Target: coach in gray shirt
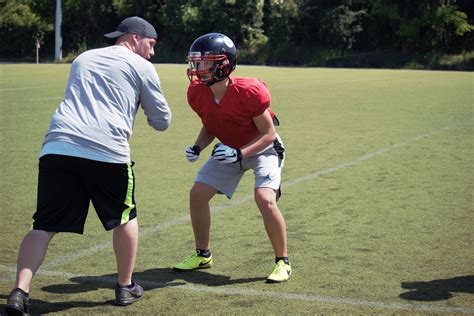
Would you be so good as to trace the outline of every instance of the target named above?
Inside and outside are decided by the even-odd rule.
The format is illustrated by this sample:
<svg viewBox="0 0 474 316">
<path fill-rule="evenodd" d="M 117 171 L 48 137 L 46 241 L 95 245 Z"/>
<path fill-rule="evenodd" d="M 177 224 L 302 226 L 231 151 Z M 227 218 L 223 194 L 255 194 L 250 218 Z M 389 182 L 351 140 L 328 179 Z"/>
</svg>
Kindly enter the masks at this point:
<svg viewBox="0 0 474 316">
<path fill-rule="evenodd" d="M 162 91 L 159 78 L 153 65 L 148 61 L 154 54 L 157 35 L 153 25 L 138 17 L 131 17 L 122 21 L 115 32 L 105 34 L 107 38 L 116 40 L 114 46 L 86 51 L 78 56 L 72 64 L 64 99 L 54 113 L 40 153 L 37 204 L 32 229 L 25 237 L 19 250 L 16 285 L 7 300 L 6 314 L 28 313 L 30 283 L 35 273 L 42 263 L 51 239 L 57 232 L 70 232 L 82 234 L 89 206 L 91 201 L 105 229 L 113 231 L 113 244 L 116 257 L 118 278 L 115 288 L 115 305 L 128 305 L 143 297 L 143 288 L 132 280 L 138 242 L 137 211 L 135 207 L 134 190 L 135 177 L 132 168 L 129 143 L 136 115 L 141 104 L 150 126 L 159 131 L 165 131 L 170 124 L 171 112 Z"/>
</svg>

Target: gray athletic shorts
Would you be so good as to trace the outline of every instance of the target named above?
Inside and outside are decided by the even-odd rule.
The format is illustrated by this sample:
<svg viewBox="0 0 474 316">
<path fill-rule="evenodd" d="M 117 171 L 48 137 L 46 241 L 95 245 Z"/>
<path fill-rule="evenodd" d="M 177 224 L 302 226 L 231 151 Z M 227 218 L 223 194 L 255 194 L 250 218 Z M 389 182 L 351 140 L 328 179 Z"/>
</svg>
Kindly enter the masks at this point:
<svg viewBox="0 0 474 316">
<path fill-rule="evenodd" d="M 201 167 L 196 176 L 195 182 L 200 182 L 208 185 L 216 189 L 219 193 L 224 194 L 230 199 L 234 193 L 243 175 L 246 171 L 251 169 L 254 171 L 255 183 L 254 188 L 267 187 L 277 191 L 280 189 L 281 179 L 281 173 L 284 163 L 284 148 L 281 140 L 278 136 L 271 147 L 253 156 L 244 159 L 240 162 L 227 164 L 222 164 L 210 157 L 206 163 Z"/>
</svg>

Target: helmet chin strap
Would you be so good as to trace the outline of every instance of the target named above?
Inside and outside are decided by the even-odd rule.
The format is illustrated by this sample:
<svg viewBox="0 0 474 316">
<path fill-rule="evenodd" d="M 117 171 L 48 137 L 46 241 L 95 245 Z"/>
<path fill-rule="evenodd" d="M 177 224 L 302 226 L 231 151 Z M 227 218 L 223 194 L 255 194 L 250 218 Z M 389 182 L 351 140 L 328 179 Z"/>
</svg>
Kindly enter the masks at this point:
<svg viewBox="0 0 474 316">
<path fill-rule="evenodd" d="M 205 82 L 205 83 L 207 86 L 211 86 L 215 84 L 215 83 L 218 81 L 214 79 L 216 78 L 214 78 L 210 80 Z"/>
<path fill-rule="evenodd" d="M 214 77 L 210 80 L 205 82 L 206 85 L 211 86 L 218 82 L 222 81 L 228 77 L 224 77 L 220 79 L 217 79 L 217 78 L 213 76 Z"/>
</svg>

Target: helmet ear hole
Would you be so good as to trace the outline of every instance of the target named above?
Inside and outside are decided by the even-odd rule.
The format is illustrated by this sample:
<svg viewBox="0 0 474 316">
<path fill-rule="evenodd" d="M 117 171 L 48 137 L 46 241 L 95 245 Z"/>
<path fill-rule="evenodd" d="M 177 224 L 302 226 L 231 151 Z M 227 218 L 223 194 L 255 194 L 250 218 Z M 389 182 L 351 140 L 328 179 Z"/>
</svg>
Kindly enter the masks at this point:
<svg viewBox="0 0 474 316">
<path fill-rule="evenodd" d="M 216 68 L 215 75 L 216 79 L 221 80 L 228 76 L 229 76 L 232 71 L 230 67 L 230 63 L 228 59 L 226 57 L 225 59 L 218 63 L 218 64 Z"/>
</svg>

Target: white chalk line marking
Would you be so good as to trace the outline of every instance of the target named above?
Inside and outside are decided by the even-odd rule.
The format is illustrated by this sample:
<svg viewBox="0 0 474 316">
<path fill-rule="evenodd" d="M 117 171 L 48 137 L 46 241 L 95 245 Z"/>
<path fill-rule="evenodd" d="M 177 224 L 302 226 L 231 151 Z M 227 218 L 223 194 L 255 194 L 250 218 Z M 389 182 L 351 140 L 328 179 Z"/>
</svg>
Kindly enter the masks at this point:
<svg viewBox="0 0 474 316">
<path fill-rule="evenodd" d="M 429 138 L 448 130 L 458 127 L 459 125 L 455 124 L 451 124 L 436 131 L 429 132 L 399 143 L 382 148 L 349 161 L 338 164 L 336 166 L 324 169 L 320 171 L 316 172 L 291 180 L 285 181 L 282 185 L 283 188 L 295 185 L 305 181 L 310 180 L 317 177 L 338 171 L 345 168 L 350 167 L 387 152 L 393 151 L 393 150 L 398 148 L 415 142 L 425 138 Z"/>
<path fill-rule="evenodd" d="M 26 90 L 39 89 L 48 88 L 65 87 L 65 86 L 64 82 L 63 84 L 53 85 L 36 85 L 32 86 L 14 87 L 0 89 L 0 92 L 19 91 L 22 90 Z"/>
<path fill-rule="evenodd" d="M 55 100 L 60 101 L 65 97 L 61 96 L 45 97 L 37 97 L 21 99 L 19 96 L 16 96 L 15 99 L 15 103 L 17 103 L 20 101 L 26 101 L 30 102 L 31 101 L 50 101 Z M 7 103 L 7 102 L 11 103 L 11 100 L 3 99 L 0 98 L 0 103 Z M 31 103 L 27 104 L 30 105 L 31 105 Z"/>
<path fill-rule="evenodd" d="M 54 112 L 54 110 L 46 112 L 44 111 L 33 113 L 16 114 L 5 116 L 0 117 L 0 119 L 2 119 L 6 121 L 13 119 L 22 118 L 37 117 L 41 115 L 46 115 L 51 116 Z"/>
<path fill-rule="evenodd" d="M 265 291 L 260 291 L 237 288 L 228 289 L 218 288 L 196 285 L 185 285 L 171 286 L 165 283 L 155 282 L 143 280 L 136 280 L 146 286 L 155 287 L 163 287 L 184 289 L 196 291 L 204 291 L 230 295 L 237 295 L 260 296 L 318 302 L 323 302 L 354 305 L 366 307 L 373 307 L 397 309 L 416 311 L 442 312 L 449 313 L 457 312 L 462 313 L 474 313 L 474 308 L 466 307 L 459 307 L 439 306 L 424 304 L 403 304 L 338 297 L 331 297 L 327 296 Z M 402 142 L 382 148 L 344 163 L 284 182 L 281 186 L 286 188 L 317 177 L 338 171 L 345 168 L 355 165 L 382 154 L 423 139 L 432 137 L 443 132 L 460 126 L 462 123 L 455 124 L 453 123 L 443 128 L 417 136 Z M 68 278 L 81 277 L 83 276 L 60 272 L 49 271 L 42 269 L 55 267 L 75 260 L 112 246 L 112 242 L 110 241 L 62 257 L 45 263 L 37 273 L 50 276 L 62 276 Z M 145 236 L 150 235 L 158 231 L 181 224 L 190 220 L 189 216 L 184 216 L 158 225 L 143 229 L 140 235 Z M 212 208 L 212 212 L 215 213 L 240 204 L 253 200 L 253 195 L 248 195 L 234 201 L 222 204 Z M 103 280 L 109 282 L 116 282 L 115 278 L 96 277 L 95 280 Z M 0 265 L 0 269 L 15 273 L 17 269 Z M 15 278 L 10 277 L 0 278 L 0 282 L 8 281 Z"/>
<path fill-rule="evenodd" d="M 165 288 L 170 289 L 179 289 L 200 292 L 208 292 L 220 295 L 232 295 L 256 297 L 266 297 L 276 299 L 282 299 L 304 301 L 308 302 L 329 303 L 350 305 L 364 307 L 371 307 L 385 309 L 446 313 L 461 313 L 474 314 L 474 308 L 457 306 L 441 306 L 430 304 L 410 304 L 396 303 L 340 297 L 295 293 L 289 293 L 261 290 L 254 290 L 235 287 L 229 288 L 225 288 L 221 286 L 209 286 L 190 284 L 181 284 L 177 285 L 164 282 L 158 282 L 146 280 L 135 279 L 136 282 L 149 289 Z M 38 274 L 50 277 L 60 277 L 70 279 L 73 283 L 75 278 L 79 279 L 83 278 L 85 282 L 101 282 L 115 284 L 117 278 L 113 277 L 96 276 L 98 277 L 88 276 L 85 280 L 83 275 L 77 275 L 65 272 L 45 271 L 38 271 Z M 0 269 L 14 272 L 15 269 L 0 265 Z"/>
</svg>

